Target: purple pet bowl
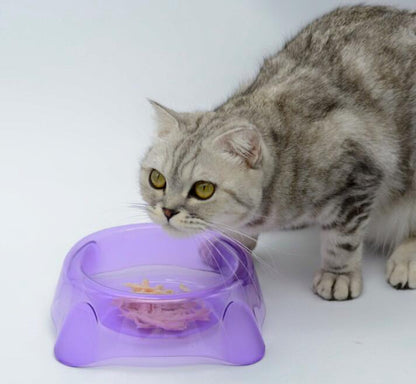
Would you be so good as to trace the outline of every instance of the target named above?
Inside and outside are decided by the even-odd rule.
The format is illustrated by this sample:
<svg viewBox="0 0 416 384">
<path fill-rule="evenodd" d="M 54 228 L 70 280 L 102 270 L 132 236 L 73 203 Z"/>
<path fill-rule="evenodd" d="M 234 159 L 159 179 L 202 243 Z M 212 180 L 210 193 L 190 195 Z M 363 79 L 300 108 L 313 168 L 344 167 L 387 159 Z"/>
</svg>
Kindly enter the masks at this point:
<svg viewBox="0 0 416 384">
<path fill-rule="evenodd" d="M 186 239 L 171 238 L 161 228 L 151 224 L 137 224 L 108 229 L 89 235 L 74 246 L 66 257 L 53 304 L 52 315 L 58 333 L 55 348 L 55 356 L 62 363 L 72 366 L 86 366 L 110 364 L 147 365 L 163 365 L 210 362 L 238 365 L 254 364 L 264 356 L 265 348 L 260 329 L 264 319 L 265 311 L 260 289 L 250 254 L 235 242 L 218 234 L 209 232 Z M 140 283 L 146 279 L 151 287 L 159 285 L 170 290 L 168 294 L 136 293 L 126 283 Z"/>
</svg>

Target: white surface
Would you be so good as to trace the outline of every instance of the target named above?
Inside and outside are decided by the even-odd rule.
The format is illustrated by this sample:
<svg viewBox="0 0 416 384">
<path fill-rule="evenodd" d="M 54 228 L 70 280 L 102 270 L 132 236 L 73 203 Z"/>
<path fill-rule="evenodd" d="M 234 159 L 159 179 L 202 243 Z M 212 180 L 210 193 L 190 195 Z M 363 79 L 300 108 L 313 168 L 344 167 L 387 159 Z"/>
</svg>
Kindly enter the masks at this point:
<svg viewBox="0 0 416 384">
<path fill-rule="evenodd" d="M 384 258 L 368 257 L 364 266 L 365 292 L 358 300 L 339 303 L 321 301 L 310 292 L 312 276 L 319 263 L 318 233 L 314 229 L 298 232 L 270 234 L 262 238 L 258 252 L 271 266 L 258 266 L 268 312 L 264 328 L 267 355 L 259 364 L 246 367 L 231 367 L 214 365 L 161 368 L 112 367 L 88 369 L 68 368 L 54 361 L 52 351 L 55 337 L 49 314 L 49 310 L 62 261 L 71 245 L 86 234 L 101 228 L 135 221 L 140 218 L 126 204 L 139 200 L 136 183 L 139 158 L 149 143 L 152 129 L 151 109 L 144 98 L 149 97 L 181 110 L 211 107 L 222 100 L 247 76 L 253 75 L 263 56 L 274 51 L 305 22 L 337 5 L 336 1 L 79 1 L 8 1 L 0 0 L 0 229 L 2 312 L 0 319 L 0 382 L 5 383 L 254 383 L 366 383 L 414 382 L 416 375 L 416 292 L 392 290 L 384 281 Z M 410 8 L 415 0 L 393 2 Z"/>
</svg>

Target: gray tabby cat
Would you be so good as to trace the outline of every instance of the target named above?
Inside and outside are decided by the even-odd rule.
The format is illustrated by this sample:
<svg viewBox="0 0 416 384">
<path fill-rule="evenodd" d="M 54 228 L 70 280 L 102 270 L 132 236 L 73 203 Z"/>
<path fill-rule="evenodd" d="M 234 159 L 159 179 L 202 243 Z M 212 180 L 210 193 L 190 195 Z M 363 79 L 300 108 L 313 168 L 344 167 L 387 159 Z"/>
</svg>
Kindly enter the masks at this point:
<svg viewBox="0 0 416 384">
<path fill-rule="evenodd" d="M 313 281 L 314 292 L 325 299 L 343 300 L 359 296 L 362 290 L 361 262 L 364 239 L 392 249 L 387 265 L 387 280 L 393 287 L 416 289 L 416 13 L 385 7 L 355 6 L 337 9 L 308 25 L 278 53 L 266 59 L 254 81 L 239 90 L 214 110 L 205 112 L 178 113 L 152 101 L 158 120 L 157 138 L 143 160 L 140 179 L 142 195 L 147 203 L 150 218 L 173 234 L 194 233 L 213 227 L 234 234 L 240 234 L 250 248 L 254 248 L 258 234 L 267 230 L 292 228 L 317 223 L 322 229 L 322 264 Z"/>
</svg>

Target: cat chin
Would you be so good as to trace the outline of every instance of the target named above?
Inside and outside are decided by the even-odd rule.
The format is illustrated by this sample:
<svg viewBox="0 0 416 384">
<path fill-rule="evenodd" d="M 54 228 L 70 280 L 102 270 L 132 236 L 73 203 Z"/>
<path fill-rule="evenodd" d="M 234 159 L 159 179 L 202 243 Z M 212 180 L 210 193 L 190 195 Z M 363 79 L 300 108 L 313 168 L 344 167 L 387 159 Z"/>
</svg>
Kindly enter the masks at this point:
<svg viewBox="0 0 416 384">
<path fill-rule="evenodd" d="M 165 225 L 162 225 L 162 227 L 170 236 L 178 238 L 183 238 L 190 237 L 198 233 L 200 233 L 203 231 L 190 230 L 184 229 L 184 230 L 176 228 L 169 224 Z"/>
</svg>

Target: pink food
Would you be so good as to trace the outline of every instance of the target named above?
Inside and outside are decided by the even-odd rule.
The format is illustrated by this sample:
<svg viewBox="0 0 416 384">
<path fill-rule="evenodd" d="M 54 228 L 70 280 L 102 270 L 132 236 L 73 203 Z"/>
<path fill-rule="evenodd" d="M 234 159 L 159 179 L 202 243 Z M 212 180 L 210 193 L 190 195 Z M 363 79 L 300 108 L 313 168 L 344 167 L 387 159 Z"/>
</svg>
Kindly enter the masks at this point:
<svg viewBox="0 0 416 384">
<path fill-rule="evenodd" d="M 185 300 L 170 302 L 163 302 L 143 300 L 139 298 L 118 298 L 115 302 L 124 317 L 134 322 L 138 328 L 160 328 L 166 330 L 185 330 L 189 324 L 195 321 L 209 321 L 210 313 L 206 307 L 194 300 Z M 146 279 L 139 284 L 131 283 L 126 284 L 134 293 L 151 294 L 168 295 L 173 293 L 173 289 L 165 289 L 161 284 L 155 287 L 151 287 L 148 280 Z M 189 288 L 180 283 L 179 289 L 184 292 L 190 292 Z"/>
<path fill-rule="evenodd" d="M 210 313 L 208 309 L 195 301 L 188 300 L 184 301 L 167 303 L 169 302 L 160 303 L 143 301 L 139 299 L 119 299 L 116 304 L 124 317 L 131 320 L 140 328 L 160 328 L 166 330 L 185 330 L 191 322 L 198 321 L 209 321 L 209 317 Z"/>
</svg>

